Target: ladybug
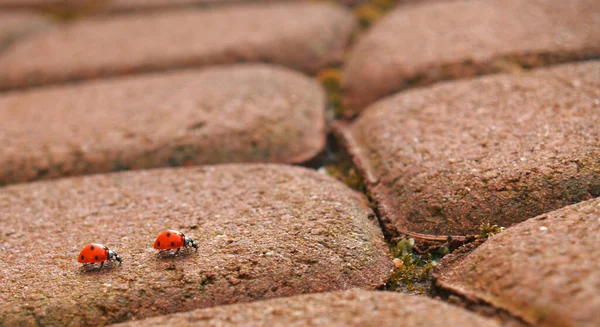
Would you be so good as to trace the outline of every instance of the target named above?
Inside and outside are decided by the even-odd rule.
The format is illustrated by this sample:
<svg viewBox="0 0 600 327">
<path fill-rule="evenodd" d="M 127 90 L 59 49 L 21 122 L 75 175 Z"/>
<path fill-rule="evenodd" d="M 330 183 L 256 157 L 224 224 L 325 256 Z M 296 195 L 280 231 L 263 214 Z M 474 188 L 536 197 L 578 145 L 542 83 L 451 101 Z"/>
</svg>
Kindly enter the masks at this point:
<svg viewBox="0 0 600 327">
<path fill-rule="evenodd" d="M 101 270 L 103 266 L 105 261 L 110 260 L 115 260 L 121 264 L 122 260 L 119 255 L 102 244 L 93 243 L 85 246 L 81 251 L 78 258 L 78 262 L 84 263 L 84 265 L 96 263 L 101 262 L 100 269 Z"/>
<path fill-rule="evenodd" d="M 196 249 L 196 252 L 198 248 L 198 244 L 190 238 L 186 236 L 181 232 L 173 230 L 167 230 L 160 233 L 157 237 L 154 243 L 154 249 L 165 250 L 177 249 L 174 255 L 178 253 L 181 248 L 190 245 Z"/>
</svg>

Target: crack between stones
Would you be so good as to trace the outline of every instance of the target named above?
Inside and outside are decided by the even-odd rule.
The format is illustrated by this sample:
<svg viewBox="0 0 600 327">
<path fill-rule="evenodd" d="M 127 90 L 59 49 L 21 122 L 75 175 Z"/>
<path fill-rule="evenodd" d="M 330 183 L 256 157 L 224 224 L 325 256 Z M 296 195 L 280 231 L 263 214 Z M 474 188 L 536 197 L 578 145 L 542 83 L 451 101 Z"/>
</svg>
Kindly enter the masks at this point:
<svg viewBox="0 0 600 327">
<path fill-rule="evenodd" d="M 517 326 L 521 327 L 532 327 L 533 325 L 526 321 L 521 317 L 512 313 L 505 309 L 494 306 L 493 304 L 480 298 L 463 294 L 457 289 L 448 285 L 437 285 L 433 282 L 429 296 L 433 298 L 437 298 L 451 305 L 454 305 L 470 311 L 477 315 L 492 318 L 499 318 L 505 326 L 510 323 L 517 323 Z"/>
</svg>

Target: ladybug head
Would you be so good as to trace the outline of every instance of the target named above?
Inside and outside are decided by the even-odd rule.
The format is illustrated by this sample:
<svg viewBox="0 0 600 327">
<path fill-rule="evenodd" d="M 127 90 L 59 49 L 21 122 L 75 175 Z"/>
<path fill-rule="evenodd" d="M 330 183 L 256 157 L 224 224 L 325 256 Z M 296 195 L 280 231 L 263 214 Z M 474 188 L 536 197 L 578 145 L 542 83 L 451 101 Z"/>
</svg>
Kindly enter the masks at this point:
<svg viewBox="0 0 600 327">
<path fill-rule="evenodd" d="M 186 236 L 185 238 L 184 236 L 184 244 L 185 246 L 190 245 L 196 249 L 196 250 L 198 249 L 198 245 L 195 241 L 190 238 Z"/>
<path fill-rule="evenodd" d="M 108 258 L 116 260 L 120 264 L 122 263 L 122 259 L 118 254 L 111 250 L 109 250 L 108 254 Z"/>
</svg>

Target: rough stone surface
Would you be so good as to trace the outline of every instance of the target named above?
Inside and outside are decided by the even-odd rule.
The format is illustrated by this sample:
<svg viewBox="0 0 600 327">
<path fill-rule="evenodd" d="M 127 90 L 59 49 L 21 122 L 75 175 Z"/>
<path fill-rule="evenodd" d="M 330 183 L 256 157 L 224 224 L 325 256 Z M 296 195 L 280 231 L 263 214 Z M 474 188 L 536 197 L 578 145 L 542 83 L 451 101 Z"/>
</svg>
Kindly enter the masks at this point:
<svg viewBox="0 0 600 327">
<path fill-rule="evenodd" d="M 600 240 L 600 200 L 598 198 L 535 217 L 493 237 L 471 253 L 450 256 L 443 259 L 440 271 L 435 273 L 436 285 L 444 290 L 459 294 L 473 300 L 482 300 L 498 308 L 504 309 L 535 326 L 600 326 L 600 251 L 598 247 Z"/>
<path fill-rule="evenodd" d="M 251 164 L 230 164 L 218 166 L 160 169 L 81 177 L 9 186 L 0 190 L 1 224 L 0 245 L 0 325 L 99 325 L 213 306 L 309 293 L 359 288 L 371 289 L 384 281 L 391 268 L 389 252 L 365 197 L 330 177 L 304 168 L 279 165 Z M 103 243 L 123 258 L 122 266 L 111 265 L 100 271 L 82 269 L 77 259 L 80 248 L 91 242 Z M 172 228 L 181 231 L 199 243 L 198 251 L 186 250 L 176 257 L 158 254 L 153 248 L 154 239 L 161 231 Z"/>
<path fill-rule="evenodd" d="M 14 92 L 0 97 L 0 185 L 44 178 L 132 169 L 199 164 L 237 162 L 268 162 L 299 163 L 309 160 L 323 149 L 325 141 L 324 92 L 315 81 L 287 69 L 258 64 L 242 64 L 230 66 L 95 82 L 20 92 Z"/>
<path fill-rule="evenodd" d="M 307 1 L 305 0 L 111 0 L 106 3 L 104 9 L 109 12 L 127 12 L 141 10 L 158 10 L 172 8 L 179 6 L 197 6 L 218 5 L 243 3 L 264 2 L 295 2 Z M 334 0 L 329 2 L 337 3 L 348 6 L 353 6 L 367 0 Z M 418 1 L 435 1 L 433 0 L 415 0 Z"/>
<path fill-rule="evenodd" d="M 20 43 L 5 52 L 0 58 L 0 89 L 4 89 L 117 75 L 174 68 L 220 64 L 244 61 L 248 62 L 267 61 L 308 72 L 314 72 L 330 64 L 338 62 L 355 24 L 353 18 L 345 9 L 329 4 L 305 3 L 236 6 L 203 10 L 182 10 L 133 15 L 123 15 L 107 18 L 89 19 Z"/>
<path fill-rule="evenodd" d="M 211 308 L 119 324 L 120 327 L 148 326 L 355 326 L 376 327 L 455 326 L 501 326 L 494 321 L 480 317 L 470 312 L 426 297 L 406 295 L 397 293 L 352 290 L 350 291 L 313 294 L 264 301 Z"/>
<path fill-rule="evenodd" d="M 38 9 L 61 10 L 77 10 L 89 8 L 94 8 L 100 12 L 107 11 L 111 12 L 116 11 L 130 11 L 142 9 L 166 9 L 181 6 L 187 6 L 213 4 L 232 4 L 243 2 L 283 2 L 289 0 L 0 0 L 0 9 Z"/>
<path fill-rule="evenodd" d="M 114 0 L 106 5 L 108 10 L 115 11 L 129 11 L 143 9 L 157 9 L 176 6 L 193 5 L 198 4 L 219 3 L 219 2 L 223 3 L 239 1 L 241 0 Z M 255 1 L 257 0 L 250 0 Z"/>
<path fill-rule="evenodd" d="M 94 0 L 0 0 L 0 9 L 31 9 L 63 7 L 69 7 L 73 8 L 84 3 L 88 3 Z"/>
<path fill-rule="evenodd" d="M 166 7 L 210 3 L 223 3 L 241 1 L 249 1 L 247 0 L 0 0 L 0 9 L 38 9 L 61 10 L 78 10 L 93 7 L 100 10 L 106 9 L 119 11 L 124 10 L 133 10 L 143 8 L 151 8 L 156 9 Z"/>
<path fill-rule="evenodd" d="M 526 74 L 489 76 L 471 80 L 440 84 L 422 89 L 406 91 L 372 106 L 352 125 L 337 124 L 336 128 L 365 179 L 367 186 L 381 213 L 385 232 L 391 236 L 409 232 L 442 235 L 478 234 L 481 223 L 487 222 L 506 227 L 537 215 L 600 195 L 600 60 L 537 70 Z"/>
<path fill-rule="evenodd" d="M 520 69 L 586 58 L 599 58 L 600 52 L 600 0 L 509 0 L 497 1 L 477 0 L 473 1 L 443 1 L 411 7 L 400 7 L 385 17 L 358 42 L 349 55 L 345 68 L 344 83 L 345 95 L 343 100 L 347 110 L 352 113 L 362 110 L 365 106 L 386 95 L 411 86 L 428 84 L 440 80 L 471 77 L 475 75 Z"/>
<path fill-rule="evenodd" d="M 9 45 L 15 41 L 26 36 L 28 36 L 35 32 L 45 29 L 51 26 L 51 24 L 38 15 L 30 13 L 22 13 L 16 12 L 12 13 L 6 12 L 0 12 L 0 52 L 4 50 Z"/>
</svg>

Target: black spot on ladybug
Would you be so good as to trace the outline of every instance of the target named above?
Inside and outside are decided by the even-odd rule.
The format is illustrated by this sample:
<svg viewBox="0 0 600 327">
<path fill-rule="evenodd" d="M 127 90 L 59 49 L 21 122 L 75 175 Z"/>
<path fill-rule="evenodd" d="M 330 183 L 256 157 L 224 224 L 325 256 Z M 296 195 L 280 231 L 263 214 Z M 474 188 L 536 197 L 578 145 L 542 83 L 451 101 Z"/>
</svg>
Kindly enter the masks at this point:
<svg viewBox="0 0 600 327">
<path fill-rule="evenodd" d="M 160 241 L 158 241 L 157 244 L 157 246 L 160 246 Z"/>
<path fill-rule="evenodd" d="M 168 237 L 170 237 L 171 233 L 169 232 L 165 235 Z"/>
<path fill-rule="evenodd" d="M 176 244 L 173 242 L 171 242 L 171 246 L 174 246 Z"/>
<path fill-rule="evenodd" d="M 98 260 L 98 256 L 95 256 L 95 260 Z"/>
<path fill-rule="evenodd" d="M 96 249 L 95 248 L 93 245 L 89 248 L 92 250 Z"/>
<path fill-rule="evenodd" d="M 81 255 L 81 260 L 84 260 L 84 255 Z"/>
</svg>

